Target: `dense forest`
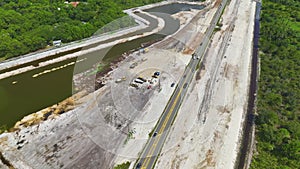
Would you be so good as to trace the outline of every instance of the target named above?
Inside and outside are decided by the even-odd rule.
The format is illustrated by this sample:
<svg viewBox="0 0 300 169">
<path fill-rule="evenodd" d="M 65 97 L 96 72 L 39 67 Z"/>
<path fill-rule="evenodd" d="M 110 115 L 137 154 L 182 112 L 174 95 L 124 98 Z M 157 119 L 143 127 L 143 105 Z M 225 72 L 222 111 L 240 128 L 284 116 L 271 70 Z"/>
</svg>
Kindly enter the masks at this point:
<svg viewBox="0 0 300 169">
<path fill-rule="evenodd" d="M 61 0 L 0 0 L 0 61 L 6 59 L 45 48 L 48 45 L 52 45 L 53 40 L 60 40 L 64 43 L 88 37 L 94 34 L 94 32 L 112 21 L 125 15 L 122 10 L 151 3 L 157 2 L 162 0 L 85 0 L 77 1 L 80 3 Z M 125 27 L 129 25 L 121 25 Z"/>
<path fill-rule="evenodd" d="M 253 169 L 293 169 L 300 168 L 300 82 L 300 21 L 300 0 L 263 0 L 261 20 L 260 49 L 261 69 L 259 85 L 257 111 L 258 115 L 256 119 L 256 150 L 253 157 L 251 167 Z"/>
</svg>

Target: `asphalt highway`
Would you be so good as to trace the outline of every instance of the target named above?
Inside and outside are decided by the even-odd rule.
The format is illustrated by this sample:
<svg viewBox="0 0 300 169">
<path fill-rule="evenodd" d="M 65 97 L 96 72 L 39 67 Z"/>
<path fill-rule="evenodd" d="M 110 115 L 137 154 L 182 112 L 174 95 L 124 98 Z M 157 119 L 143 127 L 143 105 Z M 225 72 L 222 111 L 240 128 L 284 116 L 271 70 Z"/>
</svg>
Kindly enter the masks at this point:
<svg viewBox="0 0 300 169">
<path fill-rule="evenodd" d="M 135 168 L 147 169 L 151 169 L 153 168 L 160 153 L 173 122 L 175 119 L 178 111 L 186 93 L 187 93 L 188 87 L 193 77 L 197 67 L 201 60 L 209 43 L 211 37 L 218 21 L 227 2 L 227 0 L 223 0 L 214 16 L 212 20 L 209 28 L 207 29 L 205 38 L 203 39 L 201 44 L 194 53 L 200 58 L 198 60 L 197 57 L 192 57 L 186 69 L 177 86 L 164 111 L 157 124 L 142 153 L 135 166 Z"/>
</svg>

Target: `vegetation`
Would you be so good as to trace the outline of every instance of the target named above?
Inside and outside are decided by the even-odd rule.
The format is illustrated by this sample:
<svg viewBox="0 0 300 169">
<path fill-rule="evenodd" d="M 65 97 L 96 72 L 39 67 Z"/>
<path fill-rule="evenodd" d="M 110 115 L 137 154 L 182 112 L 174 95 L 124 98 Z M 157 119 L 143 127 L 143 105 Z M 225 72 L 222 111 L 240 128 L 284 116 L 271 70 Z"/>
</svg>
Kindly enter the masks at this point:
<svg viewBox="0 0 300 169">
<path fill-rule="evenodd" d="M 160 1 L 162 0 L 83 0 L 78 4 L 75 5 L 61 0 L 41 0 L 37 1 L 29 0 L 24 0 L 20 1 L 14 0 L 2 0 L 0 3 L 0 60 L 6 59 L 38 50 L 44 48 L 48 45 L 52 45 L 52 41 L 56 40 L 60 40 L 64 43 L 92 36 L 95 31 L 112 21 L 125 15 L 122 11 L 124 9 L 130 8 Z M 128 22 L 118 22 L 123 24 L 121 25 L 116 24 L 116 26 L 122 27 L 126 27 L 132 24 L 132 20 L 127 17 Z"/>
<path fill-rule="evenodd" d="M 125 139 L 124 144 L 128 144 L 127 143 L 130 139 L 134 139 L 135 137 L 134 136 L 135 130 L 132 130 L 128 132 L 126 140 Z"/>
<path fill-rule="evenodd" d="M 128 169 L 130 165 L 130 162 L 128 162 L 121 164 L 116 166 L 116 167 L 113 168 L 115 169 Z"/>
<path fill-rule="evenodd" d="M 1 127 L 0 125 L 0 134 L 6 131 L 8 130 L 6 129 L 8 129 L 6 125 L 2 125 Z"/>
<path fill-rule="evenodd" d="M 257 109 L 258 113 L 256 120 L 257 130 L 256 134 L 257 146 L 257 150 L 251 164 L 251 169 L 291 169 L 300 168 L 300 102 L 300 49 L 299 39 L 300 37 L 300 0 L 264 0 L 262 10 L 260 44 L 261 72 L 259 84 L 258 101 Z"/>
</svg>

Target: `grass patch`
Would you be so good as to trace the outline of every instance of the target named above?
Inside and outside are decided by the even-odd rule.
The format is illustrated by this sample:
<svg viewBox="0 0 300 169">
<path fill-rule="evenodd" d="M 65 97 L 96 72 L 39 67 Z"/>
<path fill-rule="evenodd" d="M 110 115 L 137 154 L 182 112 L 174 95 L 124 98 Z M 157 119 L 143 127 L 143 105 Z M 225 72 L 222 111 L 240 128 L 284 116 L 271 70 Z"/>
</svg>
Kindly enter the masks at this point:
<svg viewBox="0 0 300 169">
<path fill-rule="evenodd" d="M 290 26 L 291 26 L 292 29 L 296 31 L 300 31 L 300 22 L 291 22 Z"/>
<path fill-rule="evenodd" d="M 98 73 L 99 72 L 103 71 L 108 68 L 109 68 L 109 64 L 101 63 L 99 63 L 96 70 L 93 71 L 88 74 L 89 75 L 93 75 Z"/>
<path fill-rule="evenodd" d="M 1 134 L 8 130 L 8 129 L 7 125 L 3 125 L 1 126 L 0 127 L 0 134 Z"/>
<path fill-rule="evenodd" d="M 121 164 L 118 165 L 113 168 L 115 169 L 128 169 L 131 163 L 128 161 L 128 162 Z"/>
<path fill-rule="evenodd" d="M 0 62 L 4 61 L 5 59 L 6 61 L 6 57 L 0 57 Z"/>
<path fill-rule="evenodd" d="M 131 131 L 129 131 L 127 135 L 127 137 L 124 143 L 125 145 L 130 139 L 134 139 L 133 134 L 136 132 L 133 130 Z"/>
</svg>

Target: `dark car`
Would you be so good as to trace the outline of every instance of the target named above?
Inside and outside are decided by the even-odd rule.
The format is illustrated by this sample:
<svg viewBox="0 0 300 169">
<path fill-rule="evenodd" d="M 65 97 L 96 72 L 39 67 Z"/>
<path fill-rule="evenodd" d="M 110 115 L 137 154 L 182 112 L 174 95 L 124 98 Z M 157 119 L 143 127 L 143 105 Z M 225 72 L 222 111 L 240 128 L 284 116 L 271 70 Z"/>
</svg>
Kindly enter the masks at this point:
<svg viewBox="0 0 300 169">
<path fill-rule="evenodd" d="M 136 167 L 136 169 L 140 169 L 141 167 L 141 163 L 139 162 Z"/>
<path fill-rule="evenodd" d="M 173 83 L 172 82 L 171 87 L 174 87 L 175 85 L 175 83 Z"/>
<path fill-rule="evenodd" d="M 159 76 L 160 74 L 160 72 L 156 72 L 155 71 L 154 76 Z"/>
<path fill-rule="evenodd" d="M 183 87 L 184 88 L 186 88 L 188 84 L 186 82 Z"/>
<path fill-rule="evenodd" d="M 157 133 L 156 131 L 153 135 L 154 138 L 157 134 Z"/>
</svg>

